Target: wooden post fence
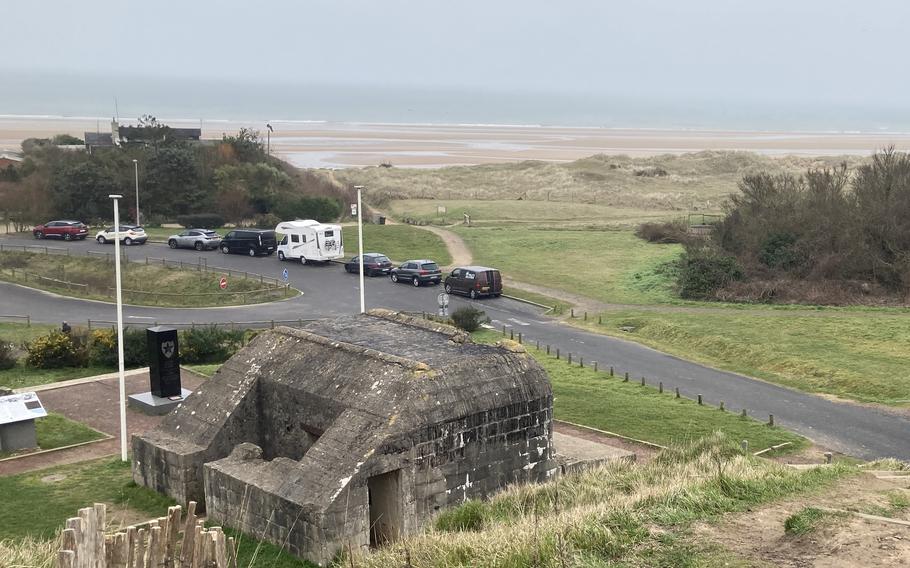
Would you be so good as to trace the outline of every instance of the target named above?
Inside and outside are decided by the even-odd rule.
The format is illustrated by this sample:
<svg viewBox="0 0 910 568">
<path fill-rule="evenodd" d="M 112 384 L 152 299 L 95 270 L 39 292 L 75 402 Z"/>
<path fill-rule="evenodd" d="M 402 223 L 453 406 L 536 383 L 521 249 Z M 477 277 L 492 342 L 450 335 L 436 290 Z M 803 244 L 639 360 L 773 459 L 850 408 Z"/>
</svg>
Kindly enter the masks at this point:
<svg viewBox="0 0 910 568">
<path fill-rule="evenodd" d="M 182 508 L 178 506 L 170 507 L 167 516 L 150 521 L 142 527 L 131 526 L 112 534 L 105 534 L 106 508 L 104 504 L 96 504 L 92 507 L 79 510 L 78 516 L 67 520 L 63 531 L 62 546 L 57 558 L 57 568 L 236 568 L 236 550 L 233 536 L 228 538 L 220 527 L 205 528 L 203 521 L 197 518 L 195 512 L 196 502 L 189 502 L 185 518 L 181 519 Z"/>
</svg>

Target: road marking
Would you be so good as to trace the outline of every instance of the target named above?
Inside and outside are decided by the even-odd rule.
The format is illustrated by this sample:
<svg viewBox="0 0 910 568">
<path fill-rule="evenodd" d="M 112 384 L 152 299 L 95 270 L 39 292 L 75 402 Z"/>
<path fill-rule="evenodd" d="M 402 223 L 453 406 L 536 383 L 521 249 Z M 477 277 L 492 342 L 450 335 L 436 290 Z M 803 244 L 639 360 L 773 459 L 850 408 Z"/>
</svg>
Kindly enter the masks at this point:
<svg viewBox="0 0 910 568">
<path fill-rule="evenodd" d="M 519 320 L 515 318 L 509 318 L 509 321 L 511 321 L 518 325 L 524 326 L 528 326 L 532 324 Z"/>
<path fill-rule="evenodd" d="M 147 319 L 151 320 L 155 318 L 151 317 L 143 316 L 133 316 L 131 315 L 126 317 L 128 317 L 128 319 Z"/>
</svg>

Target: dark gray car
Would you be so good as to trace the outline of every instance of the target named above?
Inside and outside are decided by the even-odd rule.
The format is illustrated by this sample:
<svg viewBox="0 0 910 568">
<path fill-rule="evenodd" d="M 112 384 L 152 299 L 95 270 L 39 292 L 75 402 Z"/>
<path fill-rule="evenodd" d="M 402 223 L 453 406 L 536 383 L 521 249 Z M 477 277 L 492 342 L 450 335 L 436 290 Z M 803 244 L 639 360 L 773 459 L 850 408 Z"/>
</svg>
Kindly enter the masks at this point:
<svg viewBox="0 0 910 568">
<path fill-rule="evenodd" d="M 428 259 L 421 259 L 419 260 L 410 260 L 403 263 L 398 267 L 390 270 L 390 279 L 394 282 L 410 282 L 416 287 L 422 284 L 439 284 L 441 280 L 441 272 L 436 262 Z"/>
<path fill-rule="evenodd" d="M 213 231 L 204 229 L 189 229 L 168 238 L 168 244 L 172 249 L 181 248 L 193 248 L 198 251 L 216 249 L 218 248 L 222 240 L 220 235 Z"/>
</svg>

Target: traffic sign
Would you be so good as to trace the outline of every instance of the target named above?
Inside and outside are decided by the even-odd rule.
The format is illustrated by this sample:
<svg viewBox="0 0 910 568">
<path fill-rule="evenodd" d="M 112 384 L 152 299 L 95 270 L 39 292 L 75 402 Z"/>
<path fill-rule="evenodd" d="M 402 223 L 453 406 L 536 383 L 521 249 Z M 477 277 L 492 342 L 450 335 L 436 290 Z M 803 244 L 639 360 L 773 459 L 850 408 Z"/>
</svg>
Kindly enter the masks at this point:
<svg viewBox="0 0 910 568">
<path fill-rule="evenodd" d="M 437 298 L 439 307 L 447 307 L 449 304 L 449 294 L 443 292 L 438 294 Z"/>
<path fill-rule="evenodd" d="M 221 277 L 219 282 L 219 286 L 222 290 L 227 288 L 227 278 L 225 277 Z"/>
<path fill-rule="evenodd" d="M 289 279 L 289 273 L 287 268 L 285 268 L 282 272 L 282 278 L 286 283 Z"/>
</svg>

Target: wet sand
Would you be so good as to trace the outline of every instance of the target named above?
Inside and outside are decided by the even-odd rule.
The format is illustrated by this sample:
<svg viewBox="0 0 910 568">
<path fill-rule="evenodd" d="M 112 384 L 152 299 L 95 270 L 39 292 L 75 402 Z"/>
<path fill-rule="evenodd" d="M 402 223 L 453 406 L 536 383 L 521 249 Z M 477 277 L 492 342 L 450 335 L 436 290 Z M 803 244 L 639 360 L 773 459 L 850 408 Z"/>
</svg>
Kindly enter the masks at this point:
<svg viewBox="0 0 910 568">
<path fill-rule="evenodd" d="M 910 133 L 867 133 L 622 129 L 488 125 L 424 125 L 304 122 L 274 121 L 271 142 L 272 152 L 301 167 L 339 168 L 390 163 L 397 167 L 432 167 L 534 160 L 564 162 L 599 153 L 638 156 L 706 150 L 741 150 L 773 155 L 867 155 L 891 144 L 899 150 L 910 150 Z M 17 150 L 22 139 L 29 137 L 48 137 L 61 132 L 82 137 L 85 131 L 110 132 L 110 120 L 87 118 L 0 117 L 0 150 Z M 235 121 L 163 120 L 173 127 L 202 127 L 204 138 L 218 138 L 246 126 L 259 130 L 265 139 L 265 124 Z"/>
</svg>

